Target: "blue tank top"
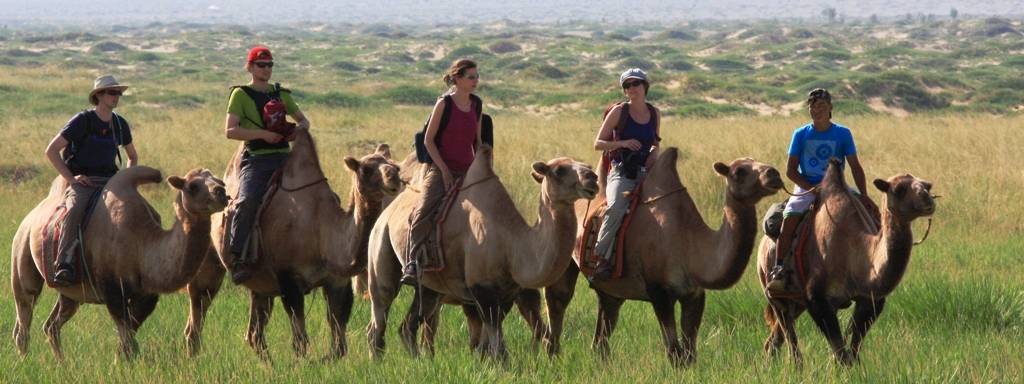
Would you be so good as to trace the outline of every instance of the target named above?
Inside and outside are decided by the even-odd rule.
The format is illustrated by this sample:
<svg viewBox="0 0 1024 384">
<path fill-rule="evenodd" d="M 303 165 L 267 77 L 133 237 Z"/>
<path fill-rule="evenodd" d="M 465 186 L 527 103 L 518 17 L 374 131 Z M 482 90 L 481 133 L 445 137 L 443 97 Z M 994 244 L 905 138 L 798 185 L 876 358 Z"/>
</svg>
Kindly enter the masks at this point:
<svg viewBox="0 0 1024 384">
<path fill-rule="evenodd" d="M 632 117 L 628 110 L 624 108 L 621 112 L 627 114 L 624 128 L 617 140 L 624 140 L 635 139 L 641 143 L 641 148 L 639 151 L 641 154 L 640 160 L 641 164 L 645 163 L 650 150 L 656 139 L 655 124 L 656 116 L 652 114 L 646 124 L 638 124 Z M 622 162 L 622 155 L 624 151 L 621 149 L 616 151 L 614 162 Z"/>
</svg>

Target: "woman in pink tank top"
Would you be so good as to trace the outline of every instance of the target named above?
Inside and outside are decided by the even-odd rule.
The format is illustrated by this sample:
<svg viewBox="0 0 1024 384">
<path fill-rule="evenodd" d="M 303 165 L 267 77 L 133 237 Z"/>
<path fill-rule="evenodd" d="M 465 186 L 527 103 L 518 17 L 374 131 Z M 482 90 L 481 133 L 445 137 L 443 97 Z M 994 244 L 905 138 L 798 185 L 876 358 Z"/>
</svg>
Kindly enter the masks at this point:
<svg viewBox="0 0 1024 384">
<path fill-rule="evenodd" d="M 476 63 L 467 59 L 461 59 L 454 62 L 444 76 L 444 81 L 450 88 L 450 93 L 439 99 L 433 109 L 425 134 L 424 143 L 433 163 L 425 164 L 420 204 L 411 213 L 410 238 L 411 246 L 404 262 L 402 282 L 408 284 L 415 284 L 418 273 L 418 264 L 427 257 L 435 257 L 433 247 L 428 244 L 434 226 L 433 217 L 443 201 L 447 191 L 455 187 L 456 181 L 464 175 L 472 163 L 477 149 L 481 145 L 480 124 L 482 100 L 473 93 L 480 81 Z M 449 112 L 446 127 L 440 127 L 441 117 L 447 108 Z"/>
</svg>

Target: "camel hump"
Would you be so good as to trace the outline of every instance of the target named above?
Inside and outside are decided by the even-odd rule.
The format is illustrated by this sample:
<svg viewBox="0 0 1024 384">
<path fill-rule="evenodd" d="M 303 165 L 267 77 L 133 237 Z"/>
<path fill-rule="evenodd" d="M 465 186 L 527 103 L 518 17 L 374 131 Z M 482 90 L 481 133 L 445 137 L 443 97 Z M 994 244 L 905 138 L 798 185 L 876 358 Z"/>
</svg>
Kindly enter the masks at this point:
<svg viewBox="0 0 1024 384">
<path fill-rule="evenodd" d="M 822 184 L 828 183 L 827 184 L 845 188 L 846 184 L 844 176 L 844 170 L 843 163 L 838 157 L 831 157 L 825 174 L 822 180 Z"/>
<path fill-rule="evenodd" d="M 154 183 L 160 183 L 162 180 L 162 175 L 159 170 L 145 166 L 136 166 L 121 170 L 114 175 L 107 184 L 107 188 L 111 189 L 119 187 L 129 187 L 134 189 L 143 184 Z"/>
<path fill-rule="evenodd" d="M 466 175 L 465 180 L 470 181 L 476 180 L 493 174 L 492 158 L 493 154 L 493 150 L 491 146 L 483 143 L 476 152 L 475 157 Z"/>
</svg>

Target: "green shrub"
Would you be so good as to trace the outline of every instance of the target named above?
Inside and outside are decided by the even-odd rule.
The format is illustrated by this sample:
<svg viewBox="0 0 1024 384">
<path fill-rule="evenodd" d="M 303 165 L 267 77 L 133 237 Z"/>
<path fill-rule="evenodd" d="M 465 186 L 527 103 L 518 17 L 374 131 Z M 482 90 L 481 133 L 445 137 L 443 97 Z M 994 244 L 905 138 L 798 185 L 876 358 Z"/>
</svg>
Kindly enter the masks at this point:
<svg viewBox="0 0 1024 384">
<path fill-rule="evenodd" d="M 685 118 L 716 118 L 726 116 L 745 116 L 754 115 L 753 111 L 745 107 L 729 104 L 694 103 L 696 104 L 684 105 L 676 109 L 673 114 L 681 116 Z"/>
<path fill-rule="evenodd" d="M 335 91 L 332 91 L 325 94 L 309 94 L 305 96 L 304 101 L 329 107 L 338 107 L 351 108 L 364 107 L 370 105 L 370 100 L 364 97 L 347 93 Z"/>
<path fill-rule="evenodd" d="M 520 51 L 522 49 L 520 45 L 510 41 L 501 41 L 491 44 L 488 48 L 490 51 L 496 54 L 502 54 L 516 52 Z"/>
<path fill-rule="evenodd" d="M 704 64 L 713 71 L 722 72 L 749 71 L 753 69 L 747 64 L 739 60 L 724 58 L 712 58 L 704 60 Z"/>
<path fill-rule="evenodd" d="M 396 104 L 413 105 L 434 105 L 440 92 L 424 87 L 408 85 L 400 85 L 388 89 L 380 93 L 380 97 L 391 102 Z"/>
</svg>

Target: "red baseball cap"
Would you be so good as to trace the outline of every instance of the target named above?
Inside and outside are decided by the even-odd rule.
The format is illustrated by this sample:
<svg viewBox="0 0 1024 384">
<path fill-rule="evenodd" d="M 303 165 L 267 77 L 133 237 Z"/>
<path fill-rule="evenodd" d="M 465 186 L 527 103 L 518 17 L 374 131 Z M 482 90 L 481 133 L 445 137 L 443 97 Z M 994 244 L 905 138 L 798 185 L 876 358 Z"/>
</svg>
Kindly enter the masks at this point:
<svg viewBox="0 0 1024 384">
<path fill-rule="evenodd" d="M 251 48 L 248 54 L 247 62 L 251 63 L 257 60 L 274 60 L 270 51 L 266 46 L 258 45 Z"/>
</svg>

